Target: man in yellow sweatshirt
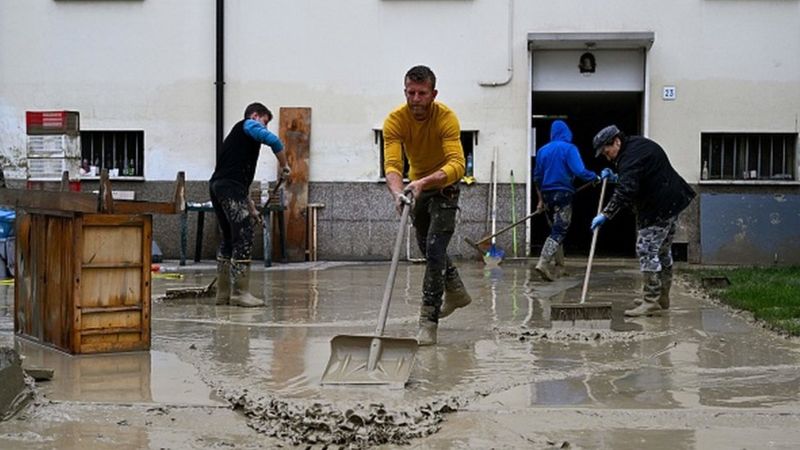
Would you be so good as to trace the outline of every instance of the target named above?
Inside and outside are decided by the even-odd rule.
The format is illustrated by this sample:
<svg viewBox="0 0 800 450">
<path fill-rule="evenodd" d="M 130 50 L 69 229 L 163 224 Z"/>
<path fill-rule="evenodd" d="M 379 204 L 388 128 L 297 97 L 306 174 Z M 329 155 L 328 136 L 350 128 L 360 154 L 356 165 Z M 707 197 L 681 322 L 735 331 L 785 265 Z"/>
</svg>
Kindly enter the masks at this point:
<svg viewBox="0 0 800 450">
<path fill-rule="evenodd" d="M 390 113 L 384 123 L 384 164 L 387 186 L 398 209 L 407 198 L 404 193 L 410 193 L 413 200 L 412 215 L 418 246 L 427 259 L 422 291 L 423 295 L 417 339 L 420 345 L 436 345 L 438 321 L 458 308 L 468 305 L 471 299 L 447 253 L 447 247 L 454 232 L 459 195 L 458 182 L 465 174 L 465 160 L 460 139 L 460 125 L 455 113 L 443 104 L 434 101 L 437 94 L 435 74 L 427 66 L 414 66 L 407 72 L 404 79 L 406 103 Z M 412 181 L 403 187 L 403 154 L 409 162 L 408 178 Z"/>
</svg>

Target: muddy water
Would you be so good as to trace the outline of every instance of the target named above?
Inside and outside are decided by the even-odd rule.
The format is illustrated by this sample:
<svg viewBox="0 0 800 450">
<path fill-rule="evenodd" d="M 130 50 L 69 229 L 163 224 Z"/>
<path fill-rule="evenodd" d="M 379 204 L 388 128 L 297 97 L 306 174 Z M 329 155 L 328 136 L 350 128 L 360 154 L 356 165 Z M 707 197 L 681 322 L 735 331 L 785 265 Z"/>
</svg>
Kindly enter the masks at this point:
<svg viewBox="0 0 800 450">
<path fill-rule="evenodd" d="M 673 288 L 673 308 L 667 316 L 624 321 L 620 313 L 639 294 L 639 274 L 634 266 L 601 261 L 593 272 L 589 298 L 615 304 L 614 330 L 549 330 L 549 304 L 580 299 L 581 266 L 570 267 L 571 275 L 554 283 L 542 283 L 528 265 L 514 262 L 488 271 L 480 263 L 462 263 L 461 274 L 474 302 L 441 322 L 437 347 L 420 348 L 406 389 L 321 387 L 319 381 L 330 354 L 329 339 L 338 334 L 370 334 L 375 326 L 388 264 L 314 264 L 279 267 L 253 273 L 254 290 L 268 298 L 266 308 L 246 309 L 213 305 L 212 298 L 153 302 L 153 351 L 139 354 L 69 357 L 17 343 L 28 359 L 59 368 L 64 377 L 41 389 L 49 398 L 60 401 L 140 402 L 216 409 L 224 398 L 248 414 L 250 426 L 283 442 L 302 444 L 336 443 L 356 446 L 404 442 L 435 448 L 486 448 L 485 442 L 501 447 L 556 446 L 569 441 L 574 447 L 617 448 L 620 441 L 659 443 L 663 436 L 685 436 L 690 449 L 701 428 L 713 448 L 727 448 L 739 442 L 721 430 L 748 428 L 751 442 L 790 442 L 796 434 L 800 396 L 800 345 L 775 336 L 701 298 L 681 284 Z M 424 265 L 405 264 L 399 267 L 386 336 L 414 337 Z M 207 284 L 213 277 L 210 272 L 187 274 L 183 280 L 154 279 L 154 297 L 171 287 Z M 0 344 L 12 341 L 8 297 L 0 301 Z M 110 366 L 124 384 L 104 387 L 100 374 Z M 769 419 L 777 426 L 777 441 L 769 427 L 743 425 Z M 542 415 L 561 420 L 542 420 Z"/>
</svg>

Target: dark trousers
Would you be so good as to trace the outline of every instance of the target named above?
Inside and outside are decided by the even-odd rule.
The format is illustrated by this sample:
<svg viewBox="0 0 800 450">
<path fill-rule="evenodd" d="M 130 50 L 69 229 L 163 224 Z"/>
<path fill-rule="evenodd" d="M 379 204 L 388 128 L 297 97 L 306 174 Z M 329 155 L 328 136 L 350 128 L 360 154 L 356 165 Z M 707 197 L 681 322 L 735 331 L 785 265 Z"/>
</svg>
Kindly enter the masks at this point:
<svg viewBox="0 0 800 450">
<path fill-rule="evenodd" d="M 218 251 L 218 257 L 229 258 L 235 261 L 247 261 L 251 258 L 254 230 L 254 223 L 249 211 L 248 189 L 240 183 L 229 180 L 216 180 L 209 183 L 210 197 L 215 211 L 222 236 Z"/>
<path fill-rule="evenodd" d="M 559 244 L 561 244 L 566 236 L 571 222 L 572 210 L 573 193 L 566 191 L 556 190 L 558 191 L 543 191 L 542 194 L 544 202 L 548 208 L 547 213 L 550 217 L 552 225 L 549 237 Z"/>
<path fill-rule="evenodd" d="M 431 308 L 422 308 L 428 316 L 427 320 L 437 323 L 442 303 L 442 298 L 445 286 L 445 271 L 450 270 L 455 270 L 447 254 L 447 248 L 455 229 L 456 213 L 458 209 L 459 190 L 457 186 L 452 185 L 442 189 L 423 192 L 415 201 L 412 212 L 413 224 L 416 230 L 417 243 L 426 260 L 426 268 L 423 283 L 423 305 Z"/>
</svg>

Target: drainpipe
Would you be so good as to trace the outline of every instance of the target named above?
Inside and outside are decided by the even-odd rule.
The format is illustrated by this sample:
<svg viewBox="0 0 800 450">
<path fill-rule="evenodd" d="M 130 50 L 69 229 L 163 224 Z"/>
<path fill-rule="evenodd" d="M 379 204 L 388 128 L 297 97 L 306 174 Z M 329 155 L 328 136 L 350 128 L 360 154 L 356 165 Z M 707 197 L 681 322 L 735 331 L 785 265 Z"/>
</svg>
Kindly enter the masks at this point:
<svg viewBox="0 0 800 450">
<path fill-rule="evenodd" d="M 215 81 L 216 99 L 216 144 L 217 154 L 221 151 L 223 142 L 224 124 L 224 50 L 224 0 L 216 0 L 216 77 Z"/>
<path fill-rule="evenodd" d="M 508 42 L 508 60 L 507 73 L 508 75 L 506 79 L 502 81 L 479 81 L 479 85 L 483 87 L 497 87 L 506 85 L 513 79 L 513 19 L 514 21 L 513 13 L 513 0 L 508 0 L 508 22 L 507 26 Z"/>
</svg>

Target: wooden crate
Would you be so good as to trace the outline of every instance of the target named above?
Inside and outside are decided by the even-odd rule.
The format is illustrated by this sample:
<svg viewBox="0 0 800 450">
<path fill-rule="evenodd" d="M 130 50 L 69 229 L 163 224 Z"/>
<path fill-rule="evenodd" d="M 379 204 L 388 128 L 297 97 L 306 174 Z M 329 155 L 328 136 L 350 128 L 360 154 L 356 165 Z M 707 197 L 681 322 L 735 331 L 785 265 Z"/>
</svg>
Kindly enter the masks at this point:
<svg viewBox="0 0 800 450">
<path fill-rule="evenodd" d="M 15 298 L 15 333 L 24 338 L 74 354 L 144 350 L 150 348 L 150 272 L 152 229 L 152 217 L 147 214 L 109 214 L 55 211 L 40 212 L 31 210 L 17 215 L 17 264 Z"/>
</svg>

